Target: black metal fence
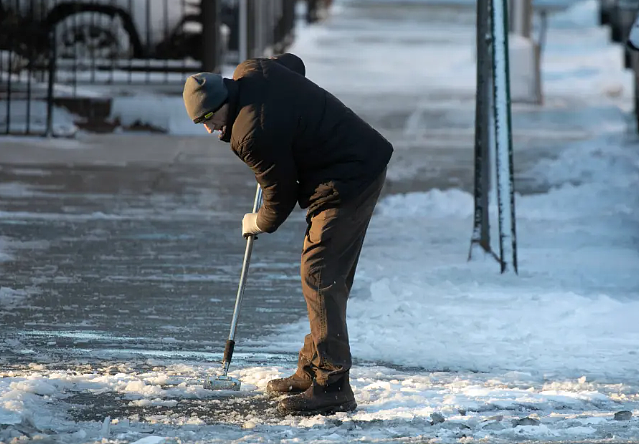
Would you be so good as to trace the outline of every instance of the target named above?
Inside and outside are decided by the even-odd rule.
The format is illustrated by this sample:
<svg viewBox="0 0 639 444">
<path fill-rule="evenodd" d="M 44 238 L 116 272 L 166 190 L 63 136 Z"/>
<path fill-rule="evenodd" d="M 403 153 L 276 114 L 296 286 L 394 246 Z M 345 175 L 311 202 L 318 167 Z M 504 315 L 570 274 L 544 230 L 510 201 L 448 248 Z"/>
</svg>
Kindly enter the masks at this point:
<svg viewBox="0 0 639 444">
<path fill-rule="evenodd" d="M 52 111 L 55 98 L 86 96 L 83 86 L 141 84 L 174 85 L 183 83 L 185 74 L 200 71 L 219 72 L 224 63 L 238 63 L 241 53 L 251 57 L 281 52 L 292 42 L 295 22 L 295 0 L 0 0 L 0 134 L 64 134 L 65 128 L 57 128 Z M 246 16 L 245 35 L 240 34 L 240 11 Z M 245 51 L 240 51 L 240 43 L 247 44 Z"/>
</svg>

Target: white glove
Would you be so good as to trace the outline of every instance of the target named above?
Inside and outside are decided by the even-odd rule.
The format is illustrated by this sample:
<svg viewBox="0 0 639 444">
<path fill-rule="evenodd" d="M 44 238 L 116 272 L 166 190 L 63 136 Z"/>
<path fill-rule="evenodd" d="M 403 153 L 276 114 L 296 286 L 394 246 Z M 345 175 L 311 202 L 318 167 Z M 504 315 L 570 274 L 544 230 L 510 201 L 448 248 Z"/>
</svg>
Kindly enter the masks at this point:
<svg viewBox="0 0 639 444">
<path fill-rule="evenodd" d="M 257 224 L 257 213 L 248 213 L 244 215 L 242 222 L 242 236 L 246 238 L 251 235 L 256 235 L 264 232 L 260 229 Z"/>
</svg>

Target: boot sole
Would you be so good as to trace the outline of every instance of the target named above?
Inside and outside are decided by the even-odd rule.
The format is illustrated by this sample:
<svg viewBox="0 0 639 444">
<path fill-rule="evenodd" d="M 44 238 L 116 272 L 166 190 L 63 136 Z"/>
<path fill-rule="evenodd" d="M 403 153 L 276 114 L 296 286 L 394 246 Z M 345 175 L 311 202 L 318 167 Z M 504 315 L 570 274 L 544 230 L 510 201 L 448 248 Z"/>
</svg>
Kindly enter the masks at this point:
<svg viewBox="0 0 639 444">
<path fill-rule="evenodd" d="M 266 390 L 266 394 L 270 397 L 278 397 L 286 395 L 294 395 L 299 394 L 304 392 L 306 390 L 301 390 L 281 391 L 274 391 Z"/>
<path fill-rule="evenodd" d="M 281 408 L 278 404 L 277 410 L 279 413 L 285 415 L 302 416 L 331 415 L 340 412 L 349 412 L 353 411 L 357 408 L 357 404 L 354 400 L 335 406 L 329 406 L 307 411 L 291 411 Z"/>
</svg>

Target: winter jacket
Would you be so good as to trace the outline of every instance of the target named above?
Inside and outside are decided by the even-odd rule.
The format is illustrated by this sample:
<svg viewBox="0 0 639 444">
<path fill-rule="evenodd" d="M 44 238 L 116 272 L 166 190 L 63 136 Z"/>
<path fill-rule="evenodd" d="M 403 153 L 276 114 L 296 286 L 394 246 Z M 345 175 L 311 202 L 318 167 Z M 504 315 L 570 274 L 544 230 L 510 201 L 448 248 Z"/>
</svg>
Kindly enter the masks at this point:
<svg viewBox="0 0 639 444">
<path fill-rule="evenodd" d="M 303 61 L 290 53 L 276 58 L 249 59 L 236 68 L 233 79 L 224 79 L 229 93 L 229 117 L 222 140 L 229 142 L 234 153 L 252 169 L 263 191 L 263 204 L 258 213 L 257 224 L 264 232 L 273 232 L 284 222 L 298 202 L 301 208 L 308 208 L 307 217 L 355 198 L 383 172 L 391 157 L 394 148 L 386 139 L 334 96 L 305 77 Z"/>
</svg>

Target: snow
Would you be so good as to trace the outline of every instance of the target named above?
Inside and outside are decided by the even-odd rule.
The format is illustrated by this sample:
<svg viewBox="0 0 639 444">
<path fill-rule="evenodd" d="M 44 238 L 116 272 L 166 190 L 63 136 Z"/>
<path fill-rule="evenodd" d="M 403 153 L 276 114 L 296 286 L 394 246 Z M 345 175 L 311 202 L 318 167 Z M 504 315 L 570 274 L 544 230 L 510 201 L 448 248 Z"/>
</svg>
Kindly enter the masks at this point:
<svg viewBox="0 0 639 444">
<path fill-rule="evenodd" d="M 12 99 L 10 112 L 8 115 L 6 106 L 0 107 L 0 131 L 5 132 L 8 128 L 11 133 L 29 132 L 35 134 L 45 134 L 47 129 L 46 114 L 47 105 L 46 101 L 35 100 L 29 101 Z M 53 107 L 52 130 L 54 135 L 64 137 L 72 136 L 76 133 L 78 129 L 74 124 L 74 118 L 69 112 L 62 108 L 58 107 Z M 6 117 L 10 115 L 9 122 Z"/>
<path fill-rule="evenodd" d="M 202 128 L 201 125 L 195 125 L 188 117 L 181 97 L 169 96 L 132 96 L 130 97 L 117 97 L 113 99 L 110 119 L 117 119 L 121 125 L 130 126 L 136 123 L 150 124 L 157 128 L 164 130 L 173 135 L 186 135 L 196 133 L 201 135 Z"/>
<path fill-rule="evenodd" d="M 56 370 L 35 364 L 24 370 L 0 369 L 0 441 L 16 438 L 28 432 L 54 435 L 62 442 L 125 442 L 143 444 L 170 442 L 403 442 L 495 442 L 603 439 L 636 440 L 639 435 L 639 249 L 639 150 L 623 131 L 624 125 L 602 126 L 599 113 L 582 114 L 590 119 L 590 138 L 573 142 L 553 158 L 543 159 L 523 174 L 550 188 L 548 193 L 516 196 L 519 275 L 500 275 L 498 264 L 490 257 L 466 263 L 472 227 L 472 195 L 455 188 L 390 196 L 381 202 L 369 230 L 356 281 L 360 292 L 350 300 L 348 315 L 350 341 L 355 362 L 351 378 L 359 406 L 356 412 L 306 418 L 274 417 L 259 411 L 229 413 L 221 425 L 206 423 L 194 415 L 170 412 L 172 408 L 201 400 L 215 402 L 221 395 L 201 388 L 201 380 L 219 370 L 216 366 L 186 360 L 179 365 L 148 359 L 148 370 L 126 362 L 110 368 Z M 396 37 L 356 48 L 348 39 L 330 55 L 350 67 L 335 76 L 335 66 L 322 66 L 322 40 L 335 31 L 321 26 L 305 30 L 291 50 L 306 59 L 309 77 L 337 92 L 380 91 L 465 90 L 474 88 L 472 30 L 460 26 L 452 41 L 435 49 L 419 48 L 426 59 L 442 63 L 415 63 L 414 46 L 404 51 L 398 42 L 417 30 L 385 23 L 369 34 L 380 32 Z M 543 63 L 544 90 L 550 102 L 578 99 L 589 105 L 629 108 L 632 94 L 630 74 L 622 70 L 622 50 L 608 43 L 604 30 L 595 27 L 596 1 L 587 0 L 552 18 Z M 66 401 L 78 393 L 119 397 L 132 407 L 166 409 L 170 413 L 113 419 L 75 420 Z M 195 126 L 184 117 L 182 101 L 158 96 L 147 101 L 138 98 L 120 102 L 113 112 L 123 118 L 151 109 L 154 121 L 174 134 L 187 134 Z M 301 319 L 270 336 L 239 343 L 236 352 L 296 353 L 308 328 L 308 320 Z M 239 396 L 262 395 L 269 379 L 292 372 L 289 366 L 232 367 L 230 375 L 243 381 Z M 0 309 L 7 309 L 30 295 L 0 287 Z M 13 195 L 31 191 L 9 183 L 0 192 Z M 628 421 L 615 421 L 614 414 L 625 409 L 633 413 Z M 112 218 L 117 216 L 96 213 L 64 217 Z M 0 259 L 11 255 L 0 237 Z M 375 56 L 381 52 L 389 58 L 382 64 Z M 497 221 L 494 194 L 491 219 Z M 44 213 L 33 218 L 61 217 Z M 422 29 L 427 35 L 442 29 Z"/>
<path fill-rule="evenodd" d="M 453 439 L 461 432 L 479 439 L 486 437 L 508 441 L 517 437 L 577 439 L 615 425 L 612 412 L 602 413 L 602 408 L 618 408 L 613 394 L 621 388 L 582 378 L 556 383 L 542 383 L 527 373 L 507 372 L 500 376 L 476 374 L 462 377 L 458 374 L 445 372 L 411 375 L 405 372 L 379 366 L 360 367 L 353 383 L 360 405 L 356 413 L 304 418 L 287 417 L 273 420 L 253 414 L 234 416 L 227 418 L 235 427 L 220 427 L 204 424 L 197 418 L 155 415 L 150 430 L 132 419 L 113 419 L 106 417 L 100 421 L 75 423 L 64 418 L 63 412 L 50 410 L 46 407 L 75 393 L 89 392 L 95 395 L 114 393 L 126 399 L 144 397 L 139 401 L 132 401 L 132 405 L 145 406 L 153 405 L 170 407 L 190 399 L 215 399 L 217 395 L 169 375 L 178 373 L 198 375 L 211 370 L 197 365 L 181 365 L 142 373 L 120 365 L 120 373 L 109 375 L 104 369 L 82 374 L 70 371 L 41 374 L 35 366 L 28 375 L 3 374 L 0 385 L 3 394 L 0 405 L 0 422 L 6 426 L 29 424 L 40 431 L 54 423 L 61 440 L 74 442 L 101 437 L 128 442 L 158 442 L 168 436 L 175 436 L 175 427 L 179 426 L 182 438 L 190 441 L 189 436 L 204 442 L 238 442 L 243 439 L 253 443 L 266 433 L 271 440 L 292 439 L 300 442 L 374 440 L 439 436 L 443 443 Z M 267 380 L 283 372 L 280 367 L 245 368 L 232 373 L 252 389 L 264 390 Z M 162 388 L 157 380 L 158 376 L 165 376 L 178 384 L 174 388 Z M 527 416 L 521 412 L 523 408 L 537 412 Z M 545 411 L 557 410 L 555 416 L 545 416 Z M 636 427 L 636 419 L 626 425 Z M 385 427 L 375 427 L 380 422 Z"/>
</svg>

